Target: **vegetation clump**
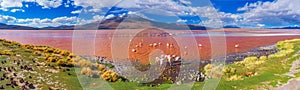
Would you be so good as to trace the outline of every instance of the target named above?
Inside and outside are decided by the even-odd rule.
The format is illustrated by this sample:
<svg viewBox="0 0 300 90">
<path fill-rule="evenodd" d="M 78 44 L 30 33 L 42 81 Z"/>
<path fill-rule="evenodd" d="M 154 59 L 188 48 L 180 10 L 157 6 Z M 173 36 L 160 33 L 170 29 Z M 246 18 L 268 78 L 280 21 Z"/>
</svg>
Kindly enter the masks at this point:
<svg viewBox="0 0 300 90">
<path fill-rule="evenodd" d="M 300 39 L 293 39 L 295 40 L 290 40 L 280 41 L 276 43 L 276 47 L 279 51 L 273 54 L 262 56 L 256 57 L 258 56 L 249 56 L 245 58 L 241 61 L 226 65 L 222 68 L 222 79 L 220 83 L 221 84 L 226 86 L 233 86 L 234 84 L 234 87 L 225 87 L 228 89 L 251 89 L 259 87 L 257 86 L 261 86 L 260 83 L 266 82 L 271 82 L 269 83 L 273 85 L 271 86 L 276 86 L 278 82 L 283 83 L 288 81 L 291 77 L 284 75 L 291 70 L 289 70 L 293 61 L 298 60 L 300 59 L 300 55 L 296 52 L 300 52 Z M 219 65 L 207 64 L 204 68 L 205 75 L 209 78 L 217 78 L 219 77 L 215 77 L 215 71 L 217 74 L 218 70 L 215 70 L 221 67 L 221 65 Z"/>
</svg>

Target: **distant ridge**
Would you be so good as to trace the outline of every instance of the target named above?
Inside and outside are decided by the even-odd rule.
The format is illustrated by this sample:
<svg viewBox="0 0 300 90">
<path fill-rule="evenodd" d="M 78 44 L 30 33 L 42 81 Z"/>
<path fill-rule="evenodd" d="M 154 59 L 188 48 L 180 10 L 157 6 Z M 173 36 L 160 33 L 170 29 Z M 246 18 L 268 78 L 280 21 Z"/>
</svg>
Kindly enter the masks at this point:
<svg viewBox="0 0 300 90">
<path fill-rule="evenodd" d="M 188 30 L 186 29 L 195 30 L 206 30 L 210 28 L 207 28 L 207 27 L 199 25 L 189 25 L 170 23 L 166 23 L 153 21 L 136 15 L 126 15 L 128 16 L 119 17 L 119 16 L 103 20 L 104 21 L 99 22 L 95 22 L 82 25 L 66 25 L 54 27 L 48 27 L 38 28 L 25 26 L 11 25 L 4 24 L 0 24 L 0 29 L 19 30 L 82 30 L 99 29 L 97 30 L 106 29 L 135 29 L 154 28 L 158 28 L 174 30 Z"/>
<path fill-rule="evenodd" d="M 296 26 L 293 27 L 289 26 L 290 27 L 285 27 L 273 28 L 269 28 L 272 29 L 300 29 L 300 27 Z"/>
<path fill-rule="evenodd" d="M 30 27 L 26 26 L 13 25 L 9 25 L 1 23 L 0 24 L 0 29 L 14 30 L 38 30 L 39 28 Z"/>
<path fill-rule="evenodd" d="M 235 25 L 226 25 L 222 27 L 225 28 L 241 28 Z"/>
<path fill-rule="evenodd" d="M 39 28 L 39 30 L 74 30 L 74 25 L 66 26 L 68 25 L 61 25 L 63 26 L 53 27 L 49 27 Z"/>
</svg>

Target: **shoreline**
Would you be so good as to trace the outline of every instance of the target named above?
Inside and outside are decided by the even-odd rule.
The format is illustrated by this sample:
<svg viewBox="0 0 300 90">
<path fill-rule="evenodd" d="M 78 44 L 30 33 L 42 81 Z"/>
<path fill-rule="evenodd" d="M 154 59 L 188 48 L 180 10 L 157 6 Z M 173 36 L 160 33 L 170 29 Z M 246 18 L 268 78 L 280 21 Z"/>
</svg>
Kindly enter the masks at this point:
<svg viewBox="0 0 300 90">
<path fill-rule="evenodd" d="M 230 64 L 236 62 L 241 61 L 248 56 L 254 56 L 258 57 L 263 56 L 267 56 L 271 54 L 273 54 L 277 52 L 278 52 L 278 50 L 275 45 L 276 44 L 272 44 L 272 45 L 263 46 L 254 48 L 243 52 L 241 52 L 230 54 L 225 56 L 226 58 L 226 64 Z M 79 55 L 80 57 L 93 61 L 102 61 L 107 63 L 111 63 L 112 64 L 114 60 L 107 59 L 106 60 L 107 56 L 99 56 L 83 55 Z M 213 59 L 199 60 L 184 60 L 187 61 L 192 61 L 187 63 L 192 63 L 197 62 L 195 63 L 207 64 L 212 62 L 210 61 L 215 61 L 215 60 L 224 58 L 225 57 L 221 57 Z"/>
<path fill-rule="evenodd" d="M 152 82 L 146 83 L 139 83 L 143 85 L 143 87 L 154 86 L 164 85 L 175 84 L 179 84 L 182 82 L 186 81 L 197 80 L 198 84 L 202 84 L 206 77 L 199 69 L 194 67 L 202 67 L 200 66 L 191 66 L 194 65 L 190 63 L 200 63 L 204 64 L 205 62 L 208 63 L 207 61 L 202 62 L 198 60 L 181 60 L 183 61 L 177 64 L 166 64 L 165 67 L 166 69 L 162 71 L 162 73 L 160 77 L 156 79 Z M 235 62 L 244 63 L 242 62 L 238 62 L 247 57 L 247 58 L 253 56 L 257 57 L 273 55 L 273 58 L 276 53 L 282 52 L 277 49 L 276 50 L 276 45 L 271 45 L 267 46 L 254 48 L 246 52 L 229 55 L 225 57 L 227 60 L 225 65 L 229 65 Z M 98 70 L 93 68 L 98 65 L 103 66 L 104 68 L 108 70 L 102 71 L 104 72 L 109 71 L 109 73 L 113 72 L 118 73 L 121 77 L 126 75 L 128 74 L 132 74 L 133 70 L 133 68 L 128 68 L 129 64 L 115 63 L 113 62 L 108 60 L 104 60 L 105 63 L 99 64 L 97 62 L 93 62 L 90 58 L 89 60 L 80 60 L 78 64 L 83 64 L 84 67 L 84 63 L 89 63 L 89 65 L 85 65 L 86 70 L 92 69 L 89 71 Z M 16 49 L 20 48 L 20 50 L 23 50 L 21 47 L 22 47 L 26 48 L 24 50 L 28 49 L 30 51 L 32 47 L 32 52 L 36 52 L 34 50 L 41 52 L 36 54 L 41 54 L 43 57 L 43 52 L 50 52 L 48 51 L 54 49 L 52 50 L 57 51 L 53 48 L 48 46 L 36 46 L 25 44 L 20 44 L 16 42 L 12 41 L 7 43 L 12 43 L 12 45 L 15 45 Z M 149 69 L 149 66 L 145 65 L 134 65 L 136 70 L 137 69 L 144 71 Z M 149 76 L 153 76 L 159 73 L 155 73 L 153 74 L 145 74 L 145 76 L 141 76 L 142 80 L 151 80 L 151 78 L 146 77 Z M 65 55 L 66 53 L 67 57 L 74 57 L 71 53 L 67 54 L 67 51 L 63 50 L 59 50 L 61 55 Z M 178 75 L 179 71 L 181 74 L 182 72 L 184 77 L 180 78 L 179 83 L 177 79 Z M 111 64 L 115 67 L 112 68 L 108 68 L 110 67 L 104 64 L 106 63 Z M 130 79 L 129 82 L 133 82 L 138 83 L 139 80 Z M 85 73 L 86 75 L 90 75 L 89 77 L 93 78 L 94 73 L 88 74 L 90 73 Z M 266 63 L 264 64 L 268 65 L 273 60 L 269 60 L 265 61 Z M 183 67 L 181 66 L 188 67 L 180 71 L 177 69 Z M 8 44 L 2 44 L 5 45 L 3 46 L 8 45 L 7 47 L 11 49 L 15 49 L 10 46 Z M 157 66 L 154 71 L 159 70 L 161 70 L 158 68 L 162 68 L 157 65 Z M 21 55 L 14 55 L 10 57 L 18 57 Z M 126 83 L 129 81 L 123 81 L 119 83 Z M 40 61 L 44 61 L 44 59 L 40 57 Z M 54 53 L 51 57 L 56 57 Z M 126 78 L 132 78 L 132 77 L 123 77 Z M 83 57 L 77 56 L 81 59 Z M 95 59 L 94 59 L 94 61 L 100 61 Z M 290 40 L 289 42 L 291 42 L 294 40 Z M 49 58 L 45 60 L 51 60 Z M 216 59 L 211 59 L 213 60 L 217 60 L 218 58 Z M 35 47 L 40 47 L 38 48 L 33 48 Z M 279 58 L 274 58 L 277 59 L 281 59 Z M 66 58 L 66 57 L 62 58 L 62 59 Z M 37 67 L 35 66 L 33 65 L 33 67 Z M 271 68 L 273 67 L 269 67 L 267 68 Z M 133 78 L 137 78 L 138 77 L 134 77 Z M 243 78 L 247 78 L 249 77 L 245 77 Z M 297 44 L 294 45 L 298 45 L 298 42 Z M 124 71 L 122 70 L 127 69 Z M 89 66 L 92 65 L 92 67 Z M 73 75 L 73 73 L 70 74 Z M 24 53 L 26 52 L 25 50 Z M 106 58 L 101 58 L 104 59 Z M 31 61 L 34 62 L 36 61 Z M 79 69 L 81 68 L 76 68 Z M 265 72 L 267 71 L 262 71 Z M 65 73 L 68 74 L 70 73 Z"/>
</svg>

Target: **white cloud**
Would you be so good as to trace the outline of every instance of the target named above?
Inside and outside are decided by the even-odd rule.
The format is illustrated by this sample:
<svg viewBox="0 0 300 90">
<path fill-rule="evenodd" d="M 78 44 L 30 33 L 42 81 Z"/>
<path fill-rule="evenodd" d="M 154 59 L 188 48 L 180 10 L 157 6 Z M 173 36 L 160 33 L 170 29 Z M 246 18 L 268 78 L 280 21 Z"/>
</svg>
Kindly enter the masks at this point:
<svg viewBox="0 0 300 90">
<path fill-rule="evenodd" d="M 86 11 L 90 12 L 100 12 L 101 10 L 101 8 L 93 8 Z"/>
<path fill-rule="evenodd" d="M 23 6 L 22 1 L 23 0 L 2 0 L 1 2 L 0 0 L 0 6 L 3 8 L 18 7 L 22 7 Z"/>
<path fill-rule="evenodd" d="M 82 12 L 82 10 L 76 10 L 71 12 L 73 14 L 78 14 Z"/>
<path fill-rule="evenodd" d="M 43 7 L 41 8 L 56 8 L 62 5 L 63 0 L 1 0 L 0 3 L 1 8 L 8 8 L 19 7 L 23 7 L 23 2 L 34 2 L 41 6 Z M 26 7 L 28 7 L 27 3 L 25 6 Z"/>
<path fill-rule="evenodd" d="M 266 26 L 264 25 L 266 24 L 257 24 L 257 26 L 262 27 Z"/>
<path fill-rule="evenodd" d="M 122 1 L 120 0 L 72 0 L 74 1 L 74 5 L 77 6 L 81 6 L 86 9 L 89 7 L 90 7 L 92 8 L 86 11 L 94 12 L 98 12 L 101 11 L 102 8 L 107 7 L 111 7 L 116 3 Z"/>
<path fill-rule="evenodd" d="M 129 11 L 128 14 L 138 14 L 135 12 Z"/>
<path fill-rule="evenodd" d="M 115 17 L 115 15 L 111 14 L 109 16 L 108 14 L 105 18 L 105 19 L 109 19 Z"/>
<path fill-rule="evenodd" d="M 0 15 L 0 22 L 13 22 L 17 19 L 15 17 L 3 15 Z"/>
<path fill-rule="evenodd" d="M 239 15 L 244 18 L 243 22 L 247 23 L 256 24 L 265 24 L 280 25 L 299 24 L 300 22 L 300 9 L 299 11 L 300 5 L 300 0 L 276 0 L 278 1 L 270 2 L 265 2 L 263 3 L 259 2 L 252 4 L 245 5 L 245 6 L 241 8 L 248 8 L 248 11 L 245 13 Z M 252 8 L 249 8 L 250 7 Z"/>
<path fill-rule="evenodd" d="M 259 1 L 258 2 L 252 3 L 247 3 L 243 6 L 245 7 L 241 7 L 236 10 L 238 11 L 247 11 L 251 9 L 255 8 L 262 5 L 263 3 L 264 2 Z M 266 2 L 264 3 L 269 3 L 270 2 Z"/>
<path fill-rule="evenodd" d="M 56 8 L 62 5 L 63 0 L 36 0 L 36 4 L 37 3 L 41 6 L 43 6 L 43 8 Z"/>
<path fill-rule="evenodd" d="M 242 27 L 267 27 L 267 25 L 283 26 L 288 25 L 299 24 L 300 22 L 300 11 L 300 0 L 276 0 L 278 1 L 270 2 L 262 2 L 248 3 L 244 5 L 244 6 L 237 9 L 237 11 L 244 11 L 244 13 L 234 14 L 230 13 L 218 12 L 216 14 L 212 13 L 197 13 L 201 16 L 206 16 L 210 18 L 209 20 L 206 20 L 201 23 L 204 24 L 210 25 L 214 25 L 210 23 L 218 23 L 226 25 L 236 25 Z M 196 7 L 195 11 L 198 12 L 196 11 L 215 12 L 212 10 L 213 11 L 206 9 L 208 10 L 198 9 Z M 215 18 L 219 18 L 222 20 L 220 21 L 210 20 Z"/>
<path fill-rule="evenodd" d="M 106 12 L 101 10 L 106 7 L 107 8 L 114 6 L 122 8 L 138 10 L 143 10 L 152 9 L 163 10 L 166 15 L 172 14 L 173 15 L 184 15 L 186 11 L 187 12 L 191 11 L 193 7 L 182 5 L 185 4 L 190 4 L 192 3 L 188 0 L 182 0 L 175 2 L 177 1 L 171 0 L 121 0 L 85 0 L 87 1 L 81 0 L 74 0 L 74 5 L 77 6 L 81 6 L 85 8 L 86 9 L 88 9 L 84 11 L 93 12 Z M 156 10 L 151 10 L 154 11 Z M 159 11 L 158 13 L 160 13 Z M 181 3 L 178 3 L 179 2 Z"/>
<path fill-rule="evenodd" d="M 0 10 L 4 11 L 8 11 L 8 9 L 0 7 Z"/>
<path fill-rule="evenodd" d="M 53 19 L 44 18 L 46 19 L 33 18 L 21 19 L 17 19 L 15 22 L 16 25 L 30 26 L 33 27 L 31 26 L 38 27 L 43 27 L 54 26 L 69 25 L 73 25 L 73 23 L 77 21 L 77 18 L 75 17 L 58 17 Z"/>
<path fill-rule="evenodd" d="M 25 12 L 25 10 L 21 9 L 11 9 L 10 11 L 14 13 L 19 11 L 20 12 Z"/>
<path fill-rule="evenodd" d="M 17 19 L 17 21 L 15 22 L 22 23 L 28 23 L 32 21 L 32 19 Z"/>
<path fill-rule="evenodd" d="M 47 18 L 45 19 L 40 20 L 41 23 L 52 23 L 52 20 Z"/>
<path fill-rule="evenodd" d="M 96 21 L 99 21 L 103 19 L 104 17 L 105 16 L 96 15 L 92 17 L 94 18 L 93 19 Z"/>
<path fill-rule="evenodd" d="M 189 0 L 180 0 L 181 3 L 187 4 L 191 4 L 191 1 Z"/>
<path fill-rule="evenodd" d="M 98 8 L 109 7 L 113 6 L 114 4 L 122 0 L 74 0 L 74 5 L 79 6 L 81 6 L 85 8 L 88 7 Z"/>
<path fill-rule="evenodd" d="M 103 19 L 105 17 L 103 16 L 97 15 L 93 16 L 93 19 L 88 20 L 77 18 L 79 17 L 58 17 L 53 19 L 45 18 L 46 19 L 34 18 L 18 19 L 12 16 L 6 16 L 0 15 L 0 23 L 3 23 L 12 24 L 25 26 L 38 27 L 45 27 L 52 26 L 54 27 L 64 25 L 80 25 L 95 22 Z"/>
<path fill-rule="evenodd" d="M 188 20 L 179 19 L 175 22 L 182 23 L 188 22 L 186 21 Z"/>
<path fill-rule="evenodd" d="M 53 23 L 73 23 L 77 21 L 77 17 L 69 17 L 63 16 L 65 17 L 59 17 L 52 20 Z"/>
</svg>

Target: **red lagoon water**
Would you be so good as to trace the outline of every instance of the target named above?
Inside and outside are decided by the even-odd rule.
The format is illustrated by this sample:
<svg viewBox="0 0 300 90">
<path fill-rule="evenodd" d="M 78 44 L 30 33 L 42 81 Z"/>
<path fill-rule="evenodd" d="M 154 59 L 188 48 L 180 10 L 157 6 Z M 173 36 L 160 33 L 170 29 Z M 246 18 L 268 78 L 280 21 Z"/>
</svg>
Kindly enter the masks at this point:
<svg viewBox="0 0 300 90">
<path fill-rule="evenodd" d="M 43 30 L 39 31 L 35 30 L 0 30 L 0 38 L 10 40 L 17 41 L 24 44 L 43 45 L 50 46 L 75 52 L 76 54 L 87 55 L 107 56 L 110 60 L 112 57 L 117 58 L 125 58 L 127 57 L 144 61 L 148 61 L 151 55 L 156 55 L 152 52 L 170 54 L 179 56 L 183 56 L 189 52 L 197 50 L 199 55 L 186 55 L 189 56 L 199 56 L 202 60 L 206 60 L 212 58 L 212 50 L 215 52 L 226 52 L 227 55 L 232 53 L 243 52 L 257 47 L 270 45 L 274 44 L 279 41 L 291 39 L 300 38 L 300 32 L 293 30 L 261 30 L 257 29 L 253 30 L 237 29 L 227 29 L 223 32 L 216 30 L 208 31 L 194 31 L 190 32 L 183 30 L 172 31 L 152 30 L 141 30 L 138 32 L 135 30 L 122 30 L 118 31 L 110 30 L 88 30 L 82 31 L 60 30 Z M 238 44 L 238 48 L 234 47 Z M 198 45 L 201 44 L 201 47 Z M 213 49 L 211 45 L 213 45 Z"/>
</svg>

